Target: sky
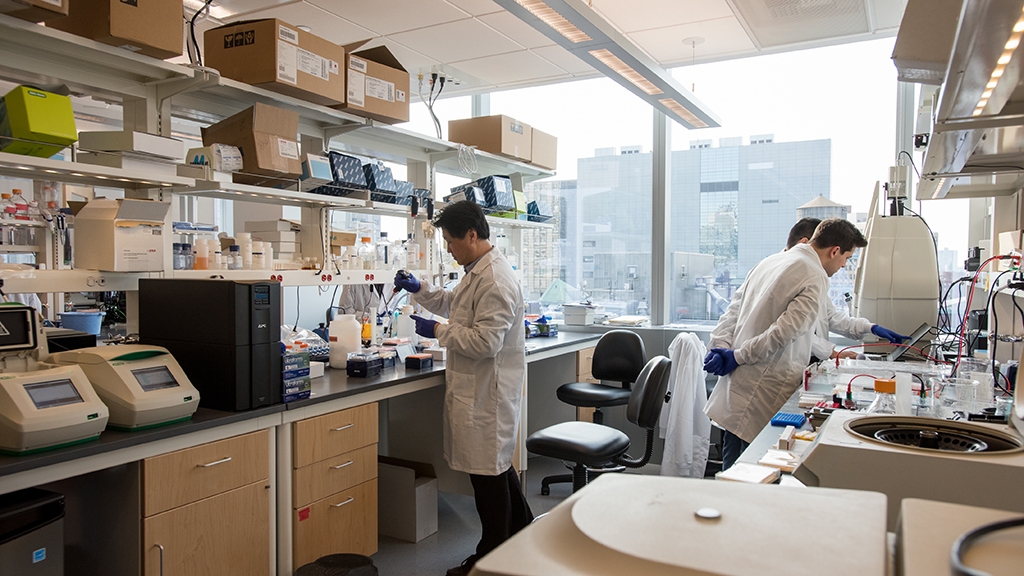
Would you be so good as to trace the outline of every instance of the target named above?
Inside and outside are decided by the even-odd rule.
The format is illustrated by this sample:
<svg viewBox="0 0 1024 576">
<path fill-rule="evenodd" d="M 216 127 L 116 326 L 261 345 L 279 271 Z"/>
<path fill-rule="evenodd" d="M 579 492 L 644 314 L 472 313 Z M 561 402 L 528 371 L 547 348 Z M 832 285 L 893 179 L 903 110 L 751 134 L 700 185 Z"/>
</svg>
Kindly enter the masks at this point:
<svg viewBox="0 0 1024 576">
<path fill-rule="evenodd" d="M 688 130 L 672 122 L 672 149 L 687 149 L 691 140 L 730 138 L 773 133 L 776 143 L 827 138 L 832 140 L 831 199 L 852 206 L 854 212 L 867 212 L 876 182 L 888 178 L 888 167 L 896 163 L 896 70 L 891 58 L 895 38 L 890 38 L 677 68 L 671 71 L 676 79 L 722 119 L 722 128 Z M 653 134 L 651 109 L 645 102 L 607 78 L 491 93 L 491 114 L 503 113 L 558 137 L 559 162 L 556 179 L 576 178 L 576 158 L 593 156 L 595 148 L 639 145 L 649 153 Z M 966 200 L 935 200 L 912 204 L 938 233 L 939 247 L 966 252 Z M 448 120 L 470 116 L 470 98 L 439 99 L 434 108 L 446 137 Z M 414 102 L 408 128 L 430 134 L 435 133 L 424 105 Z M 914 159 L 920 165 L 920 153 Z"/>
</svg>

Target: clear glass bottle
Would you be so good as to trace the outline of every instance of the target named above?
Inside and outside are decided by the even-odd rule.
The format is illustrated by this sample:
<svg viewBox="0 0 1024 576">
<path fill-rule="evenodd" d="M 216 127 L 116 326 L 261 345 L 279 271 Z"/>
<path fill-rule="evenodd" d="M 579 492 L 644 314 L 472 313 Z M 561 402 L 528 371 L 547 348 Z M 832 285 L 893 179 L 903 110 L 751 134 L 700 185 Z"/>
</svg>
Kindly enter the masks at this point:
<svg viewBox="0 0 1024 576">
<path fill-rule="evenodd" d="M 389 270 L 392 264 L 391 257 L 391 246 L 386 232 L 380 232 L 380 238 L 375 247 L 377 264 L 376 268 L 384 270 Z"/>
<path fill-rule="evenodd" d="M 189 243 L 183 243 L 182 246 L 183 257 L 185 258 L 185 265 L 184 269 L 189 270 L 194 269 L 195 261 L 195 256 L 193 252 L 192 245 Z"/>
<path fill-rule="evenodd" d="M 229 247 L 228 265 L 227 270 L 238 270 L 242 269 L 241 247 L 236 244 Z"/>
<path fill-rule="evenodd" d="M 179 270 L 183 269 L 183 264 L 181 252 L 181 244 L 176 242 L 172 244 L 172 266 L 174 270 Z"/>
<path fill-rule="evenodd" d="M 396 270 L 407 269 L 407 252 L 405 242 L 396 240 L 391 247 L 391 269 Z"/>
<path fill-rule="evenodd" d="M 358 252 L 359 259 L 364 270 L 374 270 L 376 266 L 376 252 L 371 243 L 369 237 L 363 237 Z"/>
<path fill-rule="evenodd" d="M 896 381 L 893 379 L 875 379 L 874 386 L 876 396 L 867 410 L 868 414 L 896 414 L 896 409 L 895 393 L 896 391 Z"/>
</svg>

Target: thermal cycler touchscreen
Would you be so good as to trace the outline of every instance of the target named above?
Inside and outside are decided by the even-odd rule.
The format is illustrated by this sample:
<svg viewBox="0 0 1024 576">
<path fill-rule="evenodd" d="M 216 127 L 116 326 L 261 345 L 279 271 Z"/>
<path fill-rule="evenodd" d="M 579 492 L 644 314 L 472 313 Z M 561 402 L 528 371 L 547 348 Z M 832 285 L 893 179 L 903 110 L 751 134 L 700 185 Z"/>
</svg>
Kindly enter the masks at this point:
<svg viewBox="0 0 1024 576">
<path fill-rule="evenodd" d="M 70 404 L 84 402 L 70 378 L 39 383 L 25 384 L 24 388 L 37 409 L 42 409 Z"/>
<path fill-rule="evenodd" d="M 179 387 L 178 383 L 167 367 L 161 366 L 155 367 L 132 370 L 132 372 L 142 388 L 146 392 L 176 387 Z"/>
</svg>

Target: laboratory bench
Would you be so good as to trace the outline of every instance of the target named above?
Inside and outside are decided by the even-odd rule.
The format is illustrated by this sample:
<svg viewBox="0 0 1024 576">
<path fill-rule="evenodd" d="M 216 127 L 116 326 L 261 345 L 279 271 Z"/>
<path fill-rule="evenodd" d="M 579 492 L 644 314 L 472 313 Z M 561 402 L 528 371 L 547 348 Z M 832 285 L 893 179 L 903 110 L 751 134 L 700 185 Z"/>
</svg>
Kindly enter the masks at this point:
<svg viewBox="0 0 1024 576">
<path fill-rule="evenodd" d="M 324 376 L 313 380 L 310 399 L 239 412 L 226 412 L 200 407 L 189 421 L 132 432 L 106 430 L 94 441 L 24 456 L 0 456 L 0 495 L 37 485 L 65 495 L 67 508 L 65 540 L 67 575 L 101 573 L 112 576 L 169 573 L 194 573 L 214 567 L 229 573 L 290 575 L 296 567 L 337 549 L 339 541 L 350 551 L 371 555 L 377 550 L 377 454 L 434 464 L 440 489 L 471 494 L 467 475 L 452 472 L 443 461 L 441 416 L 444 390 L 444 362 L 422 370 L 388 369 L 372 378 L 348 378 L 344 371 L 327 369 Z M 588 363 L 599 334 L 562 332 L 555 338 L 527 339 L 527 373 L 521 431 L 535 426 L 526 406 L 562 405 L 553 395 L 556 386 L 575 379 Z M 525 434 L 521 433 L 516 458 L 520 470 L 526 471 Z M 553 415 L 537 408 L 537 418 L 575 418 L 571 412 Z M 217 554 L 194 552 L 211 548 L 204 541 L 216 541 Z M 223 518 L 231 518 L 229 531 L 223 528 Z"/>
</svg>

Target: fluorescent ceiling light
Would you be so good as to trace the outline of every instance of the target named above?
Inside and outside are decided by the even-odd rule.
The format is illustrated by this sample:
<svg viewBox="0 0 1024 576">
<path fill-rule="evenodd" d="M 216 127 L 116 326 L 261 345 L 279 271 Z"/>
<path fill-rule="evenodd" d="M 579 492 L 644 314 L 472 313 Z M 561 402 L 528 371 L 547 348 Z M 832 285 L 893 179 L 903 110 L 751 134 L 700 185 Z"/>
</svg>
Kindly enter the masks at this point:
<svg viewBox="0 0 1024 576">
<path fill-rule="evenodd" d="M 583 0 L 493 0 L 499 5 L 565 49 L 632 92 L 682 125 L 690 129 L 721 126 L 720 119 L 649 56 L 601 17 Z"/>
</svg>

